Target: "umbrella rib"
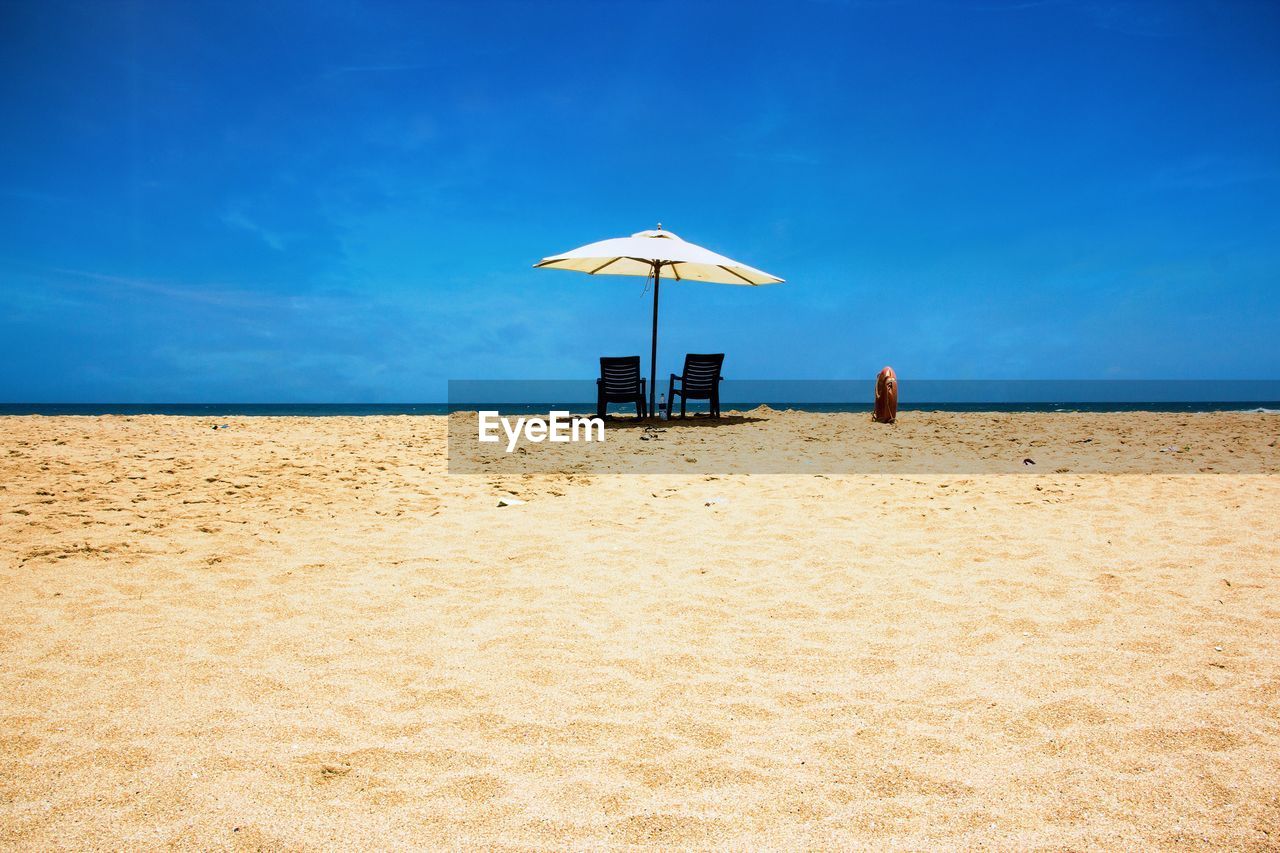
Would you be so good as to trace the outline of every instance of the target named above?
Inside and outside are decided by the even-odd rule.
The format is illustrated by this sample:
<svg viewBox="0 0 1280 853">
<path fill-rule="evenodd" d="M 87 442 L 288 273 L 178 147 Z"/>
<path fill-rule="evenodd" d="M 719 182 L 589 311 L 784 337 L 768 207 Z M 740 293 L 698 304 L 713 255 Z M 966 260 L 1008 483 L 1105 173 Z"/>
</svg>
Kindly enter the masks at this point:
<svg viewBox="0 0 1280 853">
<path fill-rule="evenodd" d="M 723 265 L 718 265 L 719 268 L 731 274 L 740 279 L 749 285 L 755 286 L 757 284 L 751 281 L 730 268 Z"/>
<path fill-rule="evenodd" d="M 618 257 L 614 257 L 600 266 L 594 269 L 589 271 L 588 273 L 593 275 L 597 273 L 601 270 L 618 261 L 622 259 Z"/>
</svg>

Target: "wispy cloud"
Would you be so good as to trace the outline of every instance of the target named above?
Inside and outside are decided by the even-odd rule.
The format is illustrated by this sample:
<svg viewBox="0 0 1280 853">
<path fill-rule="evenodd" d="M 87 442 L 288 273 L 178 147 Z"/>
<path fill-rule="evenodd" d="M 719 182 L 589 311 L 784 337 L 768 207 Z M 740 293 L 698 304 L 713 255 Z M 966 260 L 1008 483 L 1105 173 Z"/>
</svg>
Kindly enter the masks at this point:
<svg viewBox="0 0 1280 853">
<path fill-rule="evenodd" d="M 783 149 L 773 150 L 762 149 L 758 150 L 739 149 L 735 152 L 738 157 L 751 160 L 776 163 L 816 166 L 820 165 L 824 162 L 817 156 L 804 151 Z"/>
<path fill-rule="evenodd" d="M 1176 35 L 1181 29 L 1182 10 L 1177 3 L 1127 2 L 1104 2 L 1089 4 L 1084 8 L 1096 28 L 1138 36 L 1160 38 Z"/>
<path fill-rule="evenodd" d="M 511 49 L 492 44 L 480 42 L 475 44 L 456 43 L 451 46 L 451 51 L 448 55 L 435 51 L 409 49 L 393 51 L 391 56 L 382 57 L 372 56 L 361 57 L 370 60 L 363 62 L 348 62 L 327 66 L 320 74 L 321 78 L 341 77 L 347 75 L 411 73 L 421 71 L 455 68 L 460 55 L 472 60 L 501 57 L 510 53 Z"/>
<path fill-rule="evenodd" d="M 1028 9 L 1062 5 L 1062 0 L 1013 0 L 1013 2 L 978 5 L 972 8 L 979 11 L 1019 11 Z"/>
<path fill-rule="evenodd" d="M 383 64 L 349 65 L 331 67 L 326 70 L 324 76 L 337 76 L 349 74 L 400 72 L 410 72 L 424 70 L 436 66 L 428 63 L 387 63 Z"/>
<path fill-rule="evenodd" d="M 837 6 L 852 8 L 891 8 L 917 2 L 919 0 L 811 0 L 809 1 L 820 5 Z"/>
<path fill-rule="evenodd" d="M 1068 13 L 1084 15 L 1089 24 L 1098 29 L 1145 37 L 1158 38 L 1173 36 L 1182 30 L 1185 9 L 1175 0 L 1168 2 L 1152 2 L 1148 0 L 1096 0 L 1092 2 L 1071 2 L 1067 0 L 1010 0 L 1006 2 L 991 2 L 970 7 L 974 11 L 1001 13 L 1053 8 L 1060 9 Z"/>
<path fill-rule="evenodd" d="M 97 284 L 96 290 L 100 292 L 104 289 L 148 294 L 191 303 L 232 308 L 266 308 L 282 304 L 288 298 L 250 291 L 222 284 L 189 284 L 71 269 L 54 268 L 47 271 L 60 278 L 60 283 L 79 282 L 81 287 Z"/>
<path fill-rule="evenodd" d="M 72 199 L 62 196 L 41 191 L 22 188 L 0 187 L 0 198 L 7 198 L 19 201 L 53 205 L 72 204 Z"/>
<path fill-rule="evenodd" d="M 1163 168 L 1153 176 L 1153 184 L 1159 189 L 1189 189 L 1208 190 L 1280 180 L 1280 168 L 1272 166 L 1214 155 L 1205 155 Z"/>
<path fill-rule="evenodd" d="M 252 233 L 258 237 L 268 246 L 277 251 L 283 251 L 285 247 L 285 239 L 277 233 L 262 226 L 238 210 L 232 210 L 222 215 L 222 221 L 229 226 Z"/>
</svg>

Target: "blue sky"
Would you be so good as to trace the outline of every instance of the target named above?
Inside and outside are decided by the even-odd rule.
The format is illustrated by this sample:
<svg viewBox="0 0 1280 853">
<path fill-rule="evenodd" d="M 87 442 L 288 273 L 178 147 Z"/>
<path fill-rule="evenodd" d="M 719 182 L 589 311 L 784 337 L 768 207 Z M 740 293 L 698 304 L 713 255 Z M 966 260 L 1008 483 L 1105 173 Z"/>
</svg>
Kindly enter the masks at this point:
<svg viewBox="0 0 1280 853">
<path fill-rule="evenodd" d="M 784 286 L 751 289 L 705 284 L 664 285 L 660 371 L 672 369 L 684 351 L 726 351 L 726 373 L 736 378 L 867 378 L 888 363 L 906 378 L 1280 378 L 1280 6 L 1267 2 L 1010 2 L 564 3 L 340 3 L 0 2 L 0 401 L 426 401 L 443 399 L 447 378 L 564 378 L 593 376 L 598 355 L 648 354 L 649 300 L 641 280 L 531 269 L 539 257 L 655 225 L 788 279 Z"/>
</svg>

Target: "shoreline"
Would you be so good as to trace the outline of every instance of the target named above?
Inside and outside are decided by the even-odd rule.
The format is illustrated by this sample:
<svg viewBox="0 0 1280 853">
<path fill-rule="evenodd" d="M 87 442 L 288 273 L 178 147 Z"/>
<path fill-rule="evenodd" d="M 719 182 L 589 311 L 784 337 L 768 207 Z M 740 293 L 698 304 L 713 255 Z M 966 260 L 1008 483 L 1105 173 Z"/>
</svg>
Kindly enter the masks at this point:
<svg viewBox="0 0 1280 853">
<path fill-rule="evenodd" d="M 499 403 L 478 404 L 340 404 L 241 404 L 237 403 L 159 404 L 0 404 L 0 418 L 19 417 L 312 417 L 422 417 L 443 416 L 457 411 L 470 412 L 493 408 L 505 413 L 534 413 L 566 408 L 574 414 L 594 414 L 594 403 Z M 898 410 L 905 413 L 1040 414 L 1212 414 L 1231 413 L 1280 414 L 1280 401 L 1266 400 L 1243 401 L 1101 402 L 1047 403 L 968 403 L 900 402 Z M 796 412 L 814 414 L 866 414 L 872 411 L 872 403 L 755 403 L 725 402 L 722 407 L 725 414 L 742 414 L 761 408 L 777 412 Z M 691 408 L 690 413 L 705 414 L 705 408 Z"/>
</svg>

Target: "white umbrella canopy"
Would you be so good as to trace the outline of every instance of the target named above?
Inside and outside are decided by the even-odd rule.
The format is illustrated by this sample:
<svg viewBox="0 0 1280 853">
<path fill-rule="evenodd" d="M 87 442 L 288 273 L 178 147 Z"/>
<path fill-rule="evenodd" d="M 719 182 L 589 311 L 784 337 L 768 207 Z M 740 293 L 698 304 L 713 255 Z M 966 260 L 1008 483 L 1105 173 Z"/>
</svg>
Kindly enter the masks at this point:
<svg viewBox="0 0 1280 853">
<path fill-rule="evenodd" d="M 641 231 L 629 237 L 607 239 L 543 259 L 534 267 L 572 270 L 597 275 L 653 276 L 655 264 L 661 265 L 663 274 L 675 279 L 752 286 L 780 283 L 784 280 L 686 241 L 659 226 L 657 230 Z"/>
<path fill-rule="evenodd" d="M 656 363 L 659 285 L 664 269 L 669 277 L 679 281 L 698 281 L 748 286 L 782 283 L 783 279 L 718 254 L 682 239 L 672 232 L 663 230 L 660 223 L 656 230 L 642 231 L 627 237 L 609 239 L 586 245 L 562 254 L 544 258 L 534 268 L 573 270 L 593 275 L 652 276 L 654 292 L 649 393 L 649 413 L 655 415 L 656 377 Z"/>
</svg>

